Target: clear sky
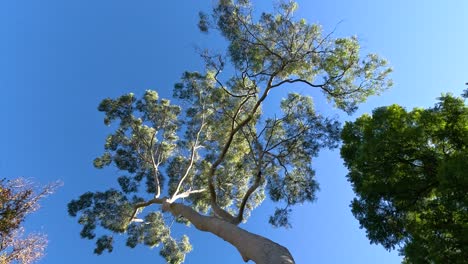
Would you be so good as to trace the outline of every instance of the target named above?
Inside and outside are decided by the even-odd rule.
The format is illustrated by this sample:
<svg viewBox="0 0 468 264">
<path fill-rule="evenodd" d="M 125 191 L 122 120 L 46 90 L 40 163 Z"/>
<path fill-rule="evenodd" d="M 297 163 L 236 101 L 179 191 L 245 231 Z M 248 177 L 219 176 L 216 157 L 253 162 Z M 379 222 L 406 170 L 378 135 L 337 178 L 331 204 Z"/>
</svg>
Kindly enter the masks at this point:
<svg viewBox="0 0 468 264">
<path fill-rule="evenodd" d="M 119 240 L 113 253 L 100 256 L 93 255 L 94 242 L 79 238 L 80 226 L 67 214 L 66 205 L 70 200 L 89 190 L 106 190 L 120 173 L 115 168 L 99 171 L 93 168 L 92 160 L 102 153 L 105 136 L 111 131 L 103 125 L 103 116 L 95 108 L 104 97 L 115 97 L 130 91 L 140 95 L 147 89 L 155 89 L 163 96 L 170 96 L 173 85 L 185 70 L 203 70 L 201 61 L 195 51 L 196 47 L 222 49 L 223 43 L 220 39 L 199 33 L 196 26 L 198 10 L 208 11 L 214 1 L 100 0 L 2 0 L 0 4 L 0 119 L 3 124 L 0 134 L 0 177 L 12 178 L 23 176 L 42 184 L 60 179 L 65 185 L 42 203 L 42 209 L 27 220 L 28 231 L 40 231 L 48 234 L 50 242 L 46 256 L 40 263 L 54 264 L 65 263 L 164 263 L 157 250 L 141 246 L 131 250 Z M 468 80 L 468 1 L 408 0 L 381 1 L 365 0 L 336 0 L 322 1 L 300 0 L 297 16 L 323 25 L 327 33 L 339 23 L 336 36 L 357 35 L 361 41 L 364 51 L 378 53 L 388 59 L 394 69 L 392 76 L 395 84 L 393 88 L 379 97 L 370 98 L 355 115 L 348 117 L 336 111 L 319 96 L 314 100 L 323 114 L 340 115 L 341 120 L 351 120 L 378 106 L 396 103 L 409 108 L 432 106 L 443 91 L 460 94 Z M 289 248 L 298 263 L 399 263 L 401 259 L 396 252 L 387 252 L 381 246 L 371 245 L 351 213 L 348 205 L 354 194 L 345 178 L 346 172 L 337 151 L 324 151 L 314 162 L 321 189 L 316 203 L 295 207 L 292 220 L 293 228 L 288 230 L 271 228 L 267 222 L 274 206 L 267 202 L 254 212 L 249 222 L 241 227 L 267 237 Z M 212 235 L 199 232 L 193 228 L 178 227 L 174 230 L 179 233 L 188 232 L 195 250 L 187 256 L 186 263 L 242 263 L 241 258 L 233 247 Z M 258 11 L 270 9 L 270 1 L 256 1 Z M 302 86 L 291 88 L 306 94 L 317 95 Z"/>
</svg>

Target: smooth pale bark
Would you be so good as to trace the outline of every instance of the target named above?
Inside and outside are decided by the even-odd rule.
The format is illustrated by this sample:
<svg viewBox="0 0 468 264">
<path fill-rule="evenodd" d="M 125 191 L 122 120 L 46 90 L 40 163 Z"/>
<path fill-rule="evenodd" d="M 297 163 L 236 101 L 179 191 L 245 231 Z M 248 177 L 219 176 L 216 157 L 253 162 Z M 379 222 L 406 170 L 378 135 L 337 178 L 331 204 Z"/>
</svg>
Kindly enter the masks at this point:
<svg viewBox="0 0 468 264">
<path fill-rule="evenodd" d="M 266 238 L 249 232 L 235 225 L 221 219 L 214 217 L 201 215 L 190 207 L 179 203 L 173 203 L 165 202 L 163 205 L 163 210 L 171 212 L 175 216 L 182 216 L 187 219 L 199 230 L 212 233 L 228 242 L 237 248 L 245 262 L 251 260 L 258 264 L 295 264 L 293 258 L 288 249 Z"/>
</svg>

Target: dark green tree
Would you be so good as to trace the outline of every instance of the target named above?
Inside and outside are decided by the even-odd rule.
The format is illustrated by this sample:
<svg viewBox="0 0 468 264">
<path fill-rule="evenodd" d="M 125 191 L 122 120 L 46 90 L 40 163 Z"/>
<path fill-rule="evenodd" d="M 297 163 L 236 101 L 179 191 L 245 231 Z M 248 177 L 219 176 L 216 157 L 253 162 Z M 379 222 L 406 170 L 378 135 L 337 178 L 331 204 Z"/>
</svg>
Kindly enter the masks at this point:
<svg viewBox="0 0 468 264">
<path fill-rule="evenodd" d="M 294 83 L 321 90 L 336 107 L 350 113 L 369 96 L 378 93 L 390 85 L 387 76 L 390 71 L 384 60 L 375 55 L 361 57 L 359 43 L 355 37 L 334 39 L 329 35 L 323 36 L 320 27 L 292 17 L 297 4 L 293 2 L 282 2 L 276 7 L 277 14 L 263 13 L 257 20 L 252 15 L 252 7 L 248 0 L 230 1 L 222 0 L 215 6 L 212 15 L 200 13 L 199 28 L 203 31 L 218 30 L 228 43 L 227 54 L 201 53 L 206 65 L 205 73 L 185 72 L 179 84 L 175 84 L 173 98 L 177 106 L 166 99 L 160 99 L 156 91 L 146 91 L 141 98 L 128 94 L 115 99 L 104 99 L 98 109 L 105 114 L 104 124 L 115 126 L 115 132 L 107 137 L 104 155 L 93 161 L 96 168 L 102 168 L 112 164 L 122 171 L 122 176 L 117 179 L 121 188 L 100 192 L 88 192 L 69 203 L 69 214 L 79 218 L 78 222 L 83 225 L 82 237 L 92 239 L 96 238 L 96 227 L 100 226 L 109 232 L 97 238 L 96 254 L 101 254 L 104 250 L 113 251 L 113 233 L 126 233 L 128 247 L 144 244 L 152 247 L 161 245 L 160 253 L 168 263 L 181 263 L 191 248 L 187 235 L 178 240 L 172 237 L 166 216 L 171 215 L 178 221 L 191 224 L 198 230 L 210 232 L 232 244 L 238 249 L 244 261 L 252 260 L 258 263 L 295 263 L 288 250 L 266 238 L 251 233 L 239 227 L 240 223 L 246 221 L 252 210 L 267 197 L 280 205 L 270 218 L 270 223 L 276 226 L 289 226 L 288 217 L 293 205 L 314 200 L 317 188 L 311 161 L 321 148 L 333 148 L 337 146 L 340 131 L 338 122 L 315 113 L 311 97 L 291 93 L 279 103 L 281 114 L 267 116 L 261 110 L 270 93 Z"/>
<path fill-rule="evenodd" d="M 379 243 L 389 250 L 399 247 L 405 263 L 466 263 L 468 256 L 468 109 L 463 99 L 448 94 L 442 96 L 433 108 L 408 111 L 398 105 L 376 108 L 371 115 L 364 115 L 353 122 L 347 122 L 342 133 L 343 144 L 341 153 L 349 170 L 348 179 L 351 183 L 357 196 L 352 203 L 352 212 L 359 221 L 361 226 L 367 230 L 367 235 L 372 243 Z"/>
</svg>

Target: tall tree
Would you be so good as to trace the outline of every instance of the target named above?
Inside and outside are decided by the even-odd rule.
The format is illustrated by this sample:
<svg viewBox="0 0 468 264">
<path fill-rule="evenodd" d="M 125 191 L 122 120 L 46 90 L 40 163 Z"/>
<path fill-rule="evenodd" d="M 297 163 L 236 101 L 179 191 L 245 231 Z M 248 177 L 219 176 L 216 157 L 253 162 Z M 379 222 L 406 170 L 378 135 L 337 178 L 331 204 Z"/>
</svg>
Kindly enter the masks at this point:
<svg viewBox="0 0 468 264">
<path fill-rule="evenodd" d="M 371 115 L 365 115 L 352 122 L 346 124 L 342 133 L 343 144 L 341 153 L 349 170 L 348 179 L 352 184 L 357 196 L 352 203 L 352 212 L 366 231 L 371 242 L 381 244 L 389 250 L 399 246 L 405 263 L 466 263 L 468 256 L 468 109 L 463 99 L 444 94 L 433 108 L 408 111 L 397 105 L 375 109 Z M 468 89 L 463 96 L 468 97 Z"/>
<path fill-rule="evenodd" d="M 294 263 L 293 257 L 285 247 L 240 228 L 239 224 L 247 220 L 252 210 L 268 196 L 271 200 L 281 204 L 269 219 L 273 226 L 289 226 L 288 217 L 293 205 L 314 200 L 317 187 L 310 161 L 322 147 L 335 148 L 339 139 L 339 122 L 316 114 L 311 97 L 291 93 L 279 103 L 282 114 L 268 116 L 262 112 L 262 107 L 270 93 L 294 83 L 321 90 L 336 107 L 350 113 L 369 96 L 378 93 L 390 85 L 387 76 L 390 71 L 384 60 L 373 54 L 361 59 L 359 43 L 355 37 L 333 39 L 330 34 L 323 37 L 320 26 L 292 18 L 297 5 L 293 2 L 281 2 L 276 9 L 276 14 L 263 13 L 258 19 L 253 18 L 251 2 L 245 0 L 233 1 L 222 0 L 214 7 L 212 16 L 200 12 L 199 28 L 203 31 L 216 30 L 228 41 L 227 53 L 223 55 L 201 52 L 206 66 L 205 73 L 187 72 L 183 74 L 181 82 L 175 85 L 173 96 L 178 105 L 171 104 L 168 99 L 159 99 L 157 92 L 148 90 L 140 99 L 131 93 L 117 98 L 103 100 L 98 109 L 104 113 L 106 125 L 115 124 L 115 132 L 107 137 L 105 153 L 93 162 L 98 169 L 113 164 L 126 174 L 117 179 L 121 188 L 100 192 L 88 192 L 69 203 L 69 215 L 79 217 L 78 222 L 83 225 L 81 236 L 90 240 L 96 237 L 96 227 L 100 226 L 114 233 L 127 233 L 127 246 L 134 247 L 141 243 L 152 247 L 162 244 L 161 254 L 168 263 L 181 263 L 191 248 L 187 235 L 178 240 L 171 236 L 170 228 L 165 221 L 165 213 L 174 216 L 177 221 L 191 224 L 199 230 L 212 233 L 236 247 L 245 261 L 252 260 L 258 263 Z M 108 233 L 97 238 L 96 254 L 113 250 L 113 236 Z M 143 208 L 152 207 L 149 212 L 143 214 Z"/>
<path fill-rule="evenodd" d="M 47 242 L 45 235 L 32 233 L 26 236 L 24 234 L 24 229 L 22 225 L 27 215 L 35 211 L 39 208 L 39 203 L 40 199 L 51 193 L 56 185 L 49 185 L 36 192 L 34 186 L 25 179 L 20 178 L 13 180 L 6 180 L 4 179 L 0 181 L 0 264 L 18 263 L 27 264 L 32 263 L 41 258 L 44 252 Z"/>
</svg>

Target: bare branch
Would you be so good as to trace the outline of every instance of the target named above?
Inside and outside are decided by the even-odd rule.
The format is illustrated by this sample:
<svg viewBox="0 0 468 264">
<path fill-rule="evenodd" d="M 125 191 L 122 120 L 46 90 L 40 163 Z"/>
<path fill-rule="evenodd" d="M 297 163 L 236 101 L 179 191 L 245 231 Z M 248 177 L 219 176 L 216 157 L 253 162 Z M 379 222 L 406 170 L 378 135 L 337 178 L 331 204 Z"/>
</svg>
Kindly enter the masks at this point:
<svg viewBox="0 0 468 264">
<path fill-rule="evenodd" d="M 156 190 L 155 198 L 158 198 L 160 195 L 160 186 L 158 172 L 159 160 L 158 158 L 158 163 L 155 162 L 155 158 L 154 157 L 155 153 L 153 151 L 153 145 L 154 139 L 156 135 L 156 130 L 155 130 L 151 138 L 150 146 L 149 147 L 150 153 L 153 169 L 153 176 L 156 184 L 157 192 Z"/>
<path fill-rule="evenodd" d="M 202 125 L 201 123 L 200 128 L 197 133 L 195 141 L 191 149 L 191 154 L 189 163 L 184 174 L 179 181 L 176 189 L 171 199 L 174 199 L 178 194 L 183 183 L 189 174 L 190 171 L 193 166 L 196 154 L 197 147 L 200 135 L 203 128 L 205 124 L 204 121 L 204 115 L 202 119 Z"/>
<path fill-rule="evenodd" d="M 174 196 L 169 200 L 167 201 L 174 202 L 178 199 L 189 197 L 192 194 L 201 193 L 207 190 L 204 187 L 203 189 L 195 190 L 189 190 Z"/>
<path fill-rule="evenodd" d="M 133 205 L 134 210 L 130 218 L 130 220 L 131 222 L 134 218 L 135 219 L 139 209 L 155 204 L 163 204 L 164 201 L 168 199 L 166 198 L 154 198 L 152 199 L 144 202 L 140 202 Z"/>
<path fill-rule="evenodd" d="M 285 79 L 273 85 L 272 84 L 272 88 L 274 88 L 282 85 L 286 83 L 295 83 L 299 82 L 307 84 L 309 86 L 317 88 L 323 88 L 326 84 L 327 83 L 316 85 L 318 84 L 314 84 L 306 80 L 302 79 Z"/>
</svg>

